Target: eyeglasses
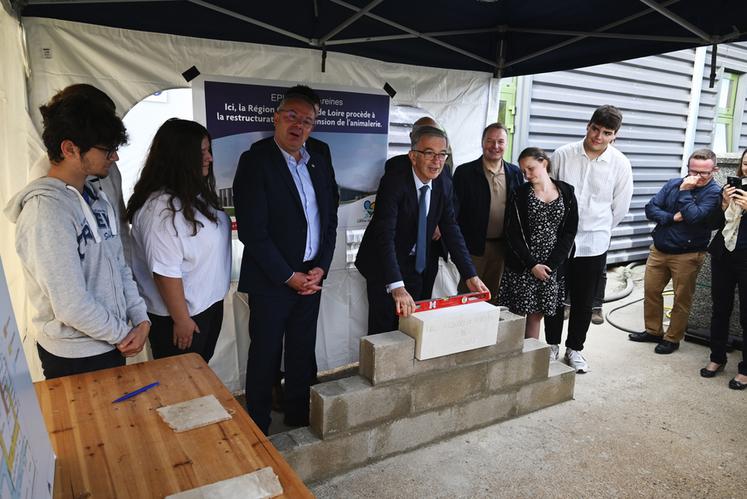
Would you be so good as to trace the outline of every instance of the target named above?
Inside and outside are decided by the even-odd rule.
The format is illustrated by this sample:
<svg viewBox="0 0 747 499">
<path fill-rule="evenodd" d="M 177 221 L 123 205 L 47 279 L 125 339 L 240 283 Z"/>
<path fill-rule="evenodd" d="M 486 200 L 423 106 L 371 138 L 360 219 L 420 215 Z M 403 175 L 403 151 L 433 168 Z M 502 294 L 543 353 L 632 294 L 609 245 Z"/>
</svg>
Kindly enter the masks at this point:
<svg viewBox="0 0 747 499">
<path fill-rule="evenodd" d="M 99 150 L 105 153 L 106 154 L 106 158 L 107 160 L 111 160 L 116 153 L 117 153 L 119 148 L 117 146 L 109 147 L 95 146 L 95 145 L 91 147 L 98 150 Z"/>
<path fill-rule="evenodd" d="M 703 177 L 701 178 L 706 178 L 710 177 L 713 173 L 712 171 L 704 172 L 699 172 L 691 170 L 688 170 L 689 175 Z"/>
<path fill-rule="evenodd" d="M 279 109 L 277 112 L 284 115 L 286 120 L 290 122 L 295 123 L 302 125 L 305 129 L 310 129 L 315 125 L 315 120 L 311 118 L 307 117 L 301 117 L 297 112 L 293 110 L 289 110 Z"/>
<path fill-rule="evenodd" d="M 431 161 L 435 158 L 440 162 L 444 162 L 448 158 L 449 154 L 445 152 L 441 152 L 437 153 L 435 151 L 429 150 L 422 151 L 413 149 L 412 151 L 418 153 L 422 154 L 427 161 Z"/>
</svg>

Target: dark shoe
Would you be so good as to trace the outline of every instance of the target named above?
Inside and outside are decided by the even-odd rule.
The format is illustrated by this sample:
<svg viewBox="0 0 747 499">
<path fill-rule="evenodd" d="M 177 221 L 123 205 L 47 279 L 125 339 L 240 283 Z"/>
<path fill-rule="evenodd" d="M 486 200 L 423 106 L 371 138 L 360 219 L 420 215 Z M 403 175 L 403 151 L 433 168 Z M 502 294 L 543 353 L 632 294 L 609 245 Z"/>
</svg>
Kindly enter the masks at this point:
<svg viewBox="0 0 747 499">
<path fill-rule="evenodd" d="M 670 354 L 679 348 L 679 343 L 676 343 L 665 340 L 661 340 L 661 341 L 655 348 L 655 353 L 660 354 Z"/>
<path fill-rule="evenodd" d="M 747 389 L 747 383 L 743 383 L 735 379 L 731 379 L 728 385 L 730 389 L 737 390 L 742 390 Z"/>
<path fill-rule="evenodd" d="M 718 365 L 720 366 L 715 370 L 710 370 L 705 367 L 700 370 L 700 376 L 704 377 L 705 378 L 712 378 L 718 373 L 724 370 L 726 364 L 726 360 L 722 363 Z"/>
<path fill-rule="evenodd" d="M 662 341 L 662 337 L 648 333 L 649 332 L 643 331 L 645 332 L 636 332 L 628 334 L 629 340 L 637 342 L 653 342 L 658 343 Z"/>
<path fill-rule="evenodd" d="M 592 312 L 591 318 L 591 322 L 596 325 L 600 325 L 604 323 L 604 318 L 603 313 L 601 309 L 593 309 Z"/>
</svg>

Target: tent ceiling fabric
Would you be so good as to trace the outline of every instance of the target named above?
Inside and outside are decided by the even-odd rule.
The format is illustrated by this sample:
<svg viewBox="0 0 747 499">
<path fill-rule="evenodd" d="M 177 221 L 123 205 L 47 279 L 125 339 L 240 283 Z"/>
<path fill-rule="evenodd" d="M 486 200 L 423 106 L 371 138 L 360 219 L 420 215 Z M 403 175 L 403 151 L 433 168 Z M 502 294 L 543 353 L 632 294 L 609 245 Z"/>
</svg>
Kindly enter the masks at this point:
<svg viewBox="0 0 747 499">
<path fill-rule="evenodd" d="M 19 0 L 14 3 L 24 16 L 47 17 L 138 30 L 243 42 L 319 49 L 321 65 L 323 51 L 340 52 L 391 62 L 451 69 L 483 71 L 504 77 L 561 70 L 629 59 L 703 45 L 747 39 L 747 2 L 743 0 L 624 0 L 601 2 L 597 0 L 407 0 L 281 0 L 277 1 L 213 0 L 131 1 L 103 0 Z"/>
</svg>

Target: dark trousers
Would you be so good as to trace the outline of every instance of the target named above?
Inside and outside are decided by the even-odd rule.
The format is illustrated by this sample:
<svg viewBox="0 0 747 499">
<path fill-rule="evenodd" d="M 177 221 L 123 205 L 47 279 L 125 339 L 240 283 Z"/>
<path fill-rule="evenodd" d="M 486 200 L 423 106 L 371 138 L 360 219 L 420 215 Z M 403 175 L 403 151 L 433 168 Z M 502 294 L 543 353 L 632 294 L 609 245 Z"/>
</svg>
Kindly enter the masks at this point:
<svg viewBox="0 0 747 499">
<path fill-rule="evenodd" d="M 590 322 L 592 309 L 592 303 L 600 276 L 604 271 L 606 263 L 606 252 L 602 255 L 587 257 L 575 257 L 565 262 L 564 267 L 561 271 L 565 274 L 567 293 L 571 300 L 571 304 L 567 339 L 564 345 L 568 348 L 579 351 L 583 349 Z M 551 344 L 560 344 L 562 336 L 563 322 L 563 311 L 561 306 L 556 314 L 544 317 L 546 343 Z"/>
<path fill-rule="evenodd" d="M 367 280 L 367 292 L 369 308 L 368 315 L 368 334 L 376 334 L 396 330 L 398 329 L 399 318 L 396 314 L 396 306 L 391 294 L 386 292 L 386 283 L 375 280 Z M 403 279 L 405 288 L 415 301 L 431 298 L 424 296 L 424 275 L 415 273 L 414 268 L 408 272 L 403 272 Z"/>
<path fill-rule="evenodd" d="M 735 286 L 739 288 L 739 320 L 743 331 L 742 352 L 742 359 L 738 367 L 738 373 L 747 376 L 747 250 L 738 250 L 733 252 L 724 251 L 723 256 L 711 259 L 711 288 L 713 305 L 710 332 L 711 361 L 722 365 L 727 359 L 726 351 L 731 314 L 733 309 Z"/>
<path fill-rule="evenodd" d="M 173 319 L 169 316 L 161 316 L 148 313 L 151 323 L 149 339 L 154 359 L 194 352 L 200 355 L 208 363 L 214 352 L 223 321 L 223 300 L 220 300 L 201 313 L 191 317 L 198 327 L 200 332 L 193 334 L 192 343 L 188 349 L 182 350 L 174 345 L 173 330 Z"/>
<path fill-rule="evenodd" d="M 60 357 L 50 353 L 43 348 L 37 342 L 37 349 L 41 362 L 45 378 L 50 379 L 115 367 L 125 366 L 126 358 L 116 349 L 94 356 L 78 358 L 70 358 Z"/>
<path fill-rule="evenodd" d="M 247 410 L 254 421 L 266 435 L 271 422 L 272 387 L 280 367 L 280 361 L 283 348 L 285 356 L 285 383 L 283 403 L 286 423 L 296 426 L 308 425 L 310 385 L 315 374 L 315 360 L 313 354 L 315 348 L 317 322 L 321 293 L 301 297 L 289 288 L 284 294 L 278 295 L 249 294 L 250 317 L 249 322 L 249 333 L 251 341 L 248 356 L 246 375 L 246 390 Z"/>
<path fill-rule="evenodd" d="M 594 295 L 592 303 L 592 310 L 601 310 L 603 306 L 605 295 L 607 278 L 606 265 L 606 260 L 605 262 L 604 269 L 599 278 Z M 570 307 L 570 297 L 566 291 L 565 304 L 566 306 Z"/>
</svg>

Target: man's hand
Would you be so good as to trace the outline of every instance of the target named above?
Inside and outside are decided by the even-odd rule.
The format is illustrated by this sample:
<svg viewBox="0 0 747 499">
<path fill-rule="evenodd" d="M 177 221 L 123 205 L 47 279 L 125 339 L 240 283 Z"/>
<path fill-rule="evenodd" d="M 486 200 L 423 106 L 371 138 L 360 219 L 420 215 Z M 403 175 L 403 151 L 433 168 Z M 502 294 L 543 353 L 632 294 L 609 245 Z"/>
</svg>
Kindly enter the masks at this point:
<svg viewBox="0 0 747 499">
<path fill-rule="evenodd" d="M 291 288 L 298 292 L 304 291 L 304 287 L 308 280 L 308 275 L 304 273 L 298 272 L 294 272 L 290 279 L 285 283 Z"/>
<path fill-rule="evenodd" d="M 309 295 L 317 293 L 321 290 L 321 281 L 324 276 L 324 270 L 319 267 L 315 267 L 309 271 L 306 275 L 306 281 L 303 286 L 302 290 L 298 290 L 298 294 L 303 295 Z"/>
<path fill-rule="evenodd" d="M 546 265 L 542 264 L 537 264 L 531 268 L 531 272 L 535 278 L 541 281 L 545 281 L 549 279 L 552 272 L 551 268 Z"/>
<path fill-rule="evenodd" d="M 680 190 L 689 190 L 694 189 L 697 185 L 700 177 L 697 175 L 690 175 L 685 177 L 683 181 L 680 186 Z"/>
<path fill-rule="evenodd" d="M 440 240 L 441 236 L 441 234 L 440 230 L 438 226 L 436 226 L 432 237 L 432 240 L 436 241 Z"/>
<path fill-rule="evenodd" d="M 397 314 L 403 317 L 407 317 L 415 312 L 415 302 L 404 286 L 393 289 L 391 292 L 392 297 L 394 300 Z"/>
<path fill-rule="evenodd" d="M 677 211 L 673 216 L 673 221 L 676 222 L 681 222 L 683 219 L 681 212 Z"/>
<path fill-rule="evenodd" d="M 138 354 L 142 349 L 150 331 L 151 322 L 147 321 L 143 321 L 130 331 L 127 335 L 117 346 L 118 350 L 126 357 L 130 357 Z"/>
<path fill-rule="evenodd" d="M 481 280 L 478 276 L 474 276 L 464 281 L 469 290 L 473 292 L 489 292 L 489 290 L 486 286 Z"/>
<path fill-rule="evenodd" d="M 185 350 L 191 347 L 194 333 L 200 333 L 199 328 L 192 318 L 188 317 L 186 319 L 178 321 L 174 321 L 173 330 L 173 336 L 172 340 L 174 346 L 181 350 Z"/>
</svg>

